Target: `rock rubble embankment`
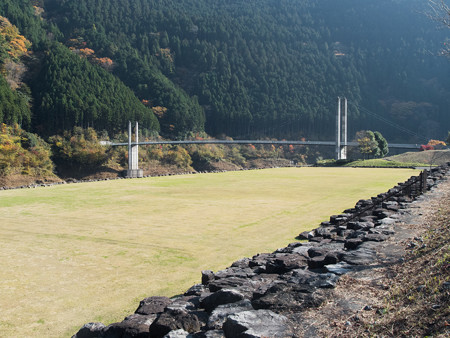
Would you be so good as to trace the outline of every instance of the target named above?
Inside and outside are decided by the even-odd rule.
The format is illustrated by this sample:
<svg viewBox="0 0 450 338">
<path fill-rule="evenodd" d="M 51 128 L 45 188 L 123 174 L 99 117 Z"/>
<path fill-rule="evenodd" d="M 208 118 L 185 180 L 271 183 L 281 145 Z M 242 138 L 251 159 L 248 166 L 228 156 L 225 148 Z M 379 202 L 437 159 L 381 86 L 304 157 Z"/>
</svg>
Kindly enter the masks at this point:
<svg viewBox="0 0 450 338">
<path fill-rule="evenodd" d="M 75 334 L 74 338 L 101 337 L 286 337 L 301 336 L 301 312 L 321 306 L 341 276 L 351 271 L 363 270 L 375 264 L 384 264 L 376 248 L 396 233 L 395 224 L 401 213 L 418 196 L 440 182 L 450 171 L 450 164 L 423 173 L 369 200 L 358 201 L 354 208 L 346 210 L 341 214 L 331 216 L 329 221 L 322 223 L 317 229 L 299 234 L 298 239 L 306 241 L 292 243 L 271 253 L 263 253 L 236 261 L 228 268 L 218 272 L 202 271 L 201 283 L 193 286 L 183 294 L 170 299 L 166 297 L 150 297 L 141 301 L 136 311 L 121 322 L 106 326 L 100 323 L 87 323 Z"/>
</svg>

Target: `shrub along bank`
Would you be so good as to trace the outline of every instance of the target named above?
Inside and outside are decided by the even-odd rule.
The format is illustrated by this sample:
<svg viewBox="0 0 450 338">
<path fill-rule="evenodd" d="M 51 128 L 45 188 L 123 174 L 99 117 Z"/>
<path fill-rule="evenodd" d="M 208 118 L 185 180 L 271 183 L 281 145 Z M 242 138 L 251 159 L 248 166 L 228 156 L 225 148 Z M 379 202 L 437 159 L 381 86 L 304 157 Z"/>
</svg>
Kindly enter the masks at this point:
<svg viewBox="0 0 450 338">
<path fill-rule="evenodd" d="M 54 167 L 51 157 L 50 146 L 45 141 L 35 134 L 29 133 L 23 130 L 16 124 L 12 127 L 1 123 L 0 128 L 0 175 L 16 175 L 18 174 L 39 177 L 52 176 Z"/>
</svg>

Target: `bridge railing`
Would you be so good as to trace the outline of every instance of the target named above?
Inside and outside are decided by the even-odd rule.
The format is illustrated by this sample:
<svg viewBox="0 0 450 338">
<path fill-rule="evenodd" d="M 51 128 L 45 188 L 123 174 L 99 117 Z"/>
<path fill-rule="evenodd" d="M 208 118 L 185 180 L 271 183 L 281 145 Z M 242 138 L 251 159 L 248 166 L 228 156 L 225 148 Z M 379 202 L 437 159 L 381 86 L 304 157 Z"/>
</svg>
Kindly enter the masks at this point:
<svg viewBox="0 0 450 338">
<path fill-rule="evenodd" d="M 160 140 L 155 141 L 133 142 L 132 141 L 131 145 L 167 145 L 202 144 L 221 144 L 230 145 L 235 144 L 272 145 L 309 145 L 330 146 L 334 146 L 336 145 L 335 141 L 283 141 L 261 140 L 180 140 L 174 141 Z M 387 145 L 390 148 L 413 149 L 419 149 L 421 145 L 415 144 L 396 144 L 392 143 Z M 101 141 L 101 144 L 107 146 L 127 146 L 130 145 L 126 142 L 119 142 Z M 358 142 L 348 142 L 347 145 L 350 146 L 355 147 L 359 145 Z"/>
</svg>

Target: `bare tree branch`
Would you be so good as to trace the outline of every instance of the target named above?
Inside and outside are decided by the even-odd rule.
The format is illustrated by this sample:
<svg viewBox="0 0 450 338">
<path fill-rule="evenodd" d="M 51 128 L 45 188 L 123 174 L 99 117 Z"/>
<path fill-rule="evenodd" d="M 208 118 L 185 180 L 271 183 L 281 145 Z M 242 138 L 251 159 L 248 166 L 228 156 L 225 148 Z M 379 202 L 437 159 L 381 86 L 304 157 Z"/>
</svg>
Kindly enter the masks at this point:
<svg viewBox="0 0 450 338">
<path fill-rule="evenodd" d="M 428 0 L 430 10 L 427 16 L 431 19 L 441 24 L 445 27 L 450 28 L 450 5 L 446 4 L 446 0 Z M 444 41 L 444 47 L 441 54 L 450 57 L 450 40 Z"/>
</svg>

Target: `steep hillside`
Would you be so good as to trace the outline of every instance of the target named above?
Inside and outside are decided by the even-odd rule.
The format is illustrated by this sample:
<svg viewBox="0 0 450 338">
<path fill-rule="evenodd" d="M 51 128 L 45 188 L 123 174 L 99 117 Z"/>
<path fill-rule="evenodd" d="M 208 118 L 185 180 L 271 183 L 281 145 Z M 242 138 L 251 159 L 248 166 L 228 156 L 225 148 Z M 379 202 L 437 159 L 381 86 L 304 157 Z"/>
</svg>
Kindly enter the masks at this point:
<svg viewBox="0 0 450 338">
<path fill-rule="evenodd" d="M 205 131 L 214 136 L 224 134 L 236 137 L 260 137 L 332 139 L 335 121 L 336 96 L 346 96 L 349 100 L 350 134 L 362 129 L 380 130 L 390 141 L 423 142 L 427 138 L 442 138 L 450 121 L 448 110 L 450 103 L 449 65 L 447 59 L 437 56 L 446 37 L 425 14 L 426 2 L 420 0 L 336 1 L 287 0 L 233 1 L 204 0 L 168 1 L 152 0 L 4 0 L 0 6 L 0 15 L 7 17 L 32 44 L 36 63 L 30 63 L 30 70 L 42 70 L 31 74 L 33 126 L 42 126 L 50 117 L 57 120 L 44 128 L 51 133 L 77 125 L 117 131 L 126 119 L 138 119 L 150 130 L 158 130 L 157 115 L 163 136 L 180 137 L 192 131 Z M 124 97 L 116 97 L 111 73 L 134 92 L 122 90 Z M 70 58 L 73 64 L 53 69 L 48 63 L 69 58 L 67 48 L 80 58 Z M 62 95 L 61 88 L 80 87 L 78 83 L 87 83 L 82 90 L 91 93 L 90 97 L 70 88 Z M 88 81 L 80 73 L 99 74 Z M 400 132 L 393 125 L 399 125 L 410 132 Z M 62 43 L 67 49 L 63 51 L 56 42 Z"/>
<path fill-rule="evenodd" d="M 449 122 L 446 109 L 449 104 L 448 66 L 443 66 L 445 61 L 436 57 L 443 39 L 423 13 L 425 9 L 423 1 L 365 1 L 347 0 L 337 3 L 333 1 L 238 1 L 218 1 L 190 0 L 181 2 L 148 0 L 130 1 L 82 1 L 46 1 L 49 16 L 62 30 L 66 39 L 83 39 L 99 53 L 113 59 L 116 63 L 115 73 L 134 89 L 140 98 L 164 105 L 154 87 L 154 79 L 149 75 L 157 68 L 170 80 L 198 99 L 205 111 L 207 132 L 214 134 L 296 137 L 302 136 L 325 138 L 334 128 L 335 97 L 343 94 L 351 100 L 350 111 L 353 129 L 376 127 L 386 132 L 390 138 L 407 139 L 409 135 L 400 135 L 388 125 L 379 123 L 370 113 L 375 113 L 413 130 L 417 134 L 437 134 L 446 132 L 438 125 L 444 121 Z"/>
<path fill-rule="evenodd" d="M 105 69 L 104 64 L 91 64 L 85 56 L 72 52 L 56 40 L 62 35 L 56 26 L 47 24 L 47 21 L 39 19 L 42 12 L 38 7 L 33 8 L 29 1 L 14 1 L 6 0 L 0 4 L 1 25 L 0 30 L 0 105 L 0 122 L 11 124 L 18 123 L 28 129 L 33 129 L 42 135 L 49 136 L 66 130 L 70 130 L 75 126 L 89 127 L 90 126 L 113 133 L 121 131 L 128 120 L 138 120 L 144 129 L 154 132 L 159 132 L 159 124 L 153 111 L 140 102 L 132 91 Z"/>
</svg>

